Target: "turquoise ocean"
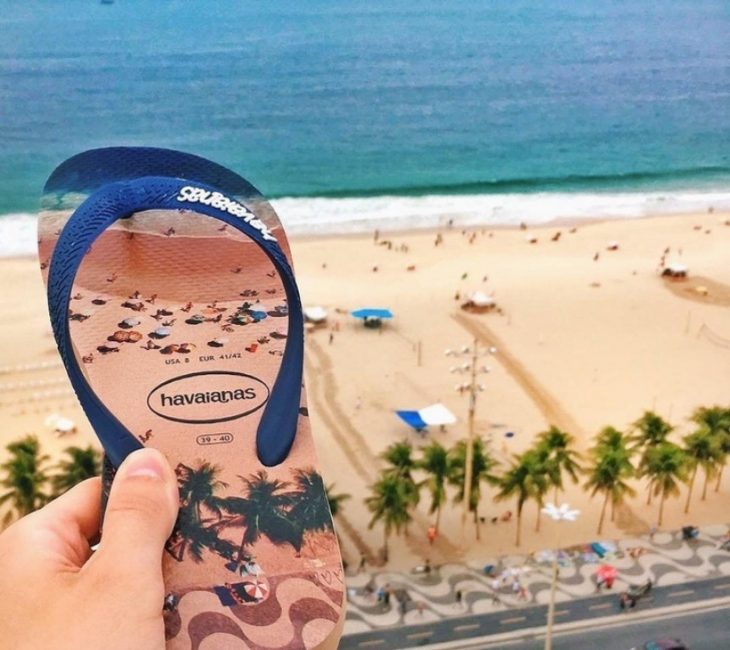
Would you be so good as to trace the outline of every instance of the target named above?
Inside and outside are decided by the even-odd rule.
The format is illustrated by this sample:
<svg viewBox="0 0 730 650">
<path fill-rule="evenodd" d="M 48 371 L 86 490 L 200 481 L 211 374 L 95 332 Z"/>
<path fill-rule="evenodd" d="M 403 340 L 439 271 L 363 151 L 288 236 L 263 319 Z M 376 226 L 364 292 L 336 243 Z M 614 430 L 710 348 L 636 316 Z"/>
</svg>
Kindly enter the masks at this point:
<svg viewBox="0 0 730 650">
<path fill-rule="evenodd" d="M 0 255 L 31 252 L 35 241 L 33 217 L 45 178 L 63 159 L 87 148 L 122 144 L 173 147 L 206 156 L 239 171 L 270 197 L 293 233 L 313 233 L 433 226 L 452 218 L 460 225 L 549 221 L 557 217 L 630 216 L 730 207 L 730 4 L 725 0 L 555 0 L 410 1 L 116 0 L 110 5 L 96 0 L 4 0 L 0 5 Z"/>
</svg>

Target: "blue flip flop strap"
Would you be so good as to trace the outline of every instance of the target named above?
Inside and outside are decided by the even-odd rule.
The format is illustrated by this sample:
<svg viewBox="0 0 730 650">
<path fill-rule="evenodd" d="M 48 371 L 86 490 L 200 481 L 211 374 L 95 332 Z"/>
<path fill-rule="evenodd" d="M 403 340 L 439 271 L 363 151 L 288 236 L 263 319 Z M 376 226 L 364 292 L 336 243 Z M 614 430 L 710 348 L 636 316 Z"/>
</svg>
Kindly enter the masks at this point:
<svg viewBox="0 0 730 650">
<path fill-rule="evenodd" d="M 302 386 L 303 362 L 303 313 L 298 289 L 288 260 L 275 240 L 261 223 L 254 215 L 238 202 L 225 196 L 214 187 L 195 181 L 162 177 L 144 177 L 134 180 L 106 185 L 90 196 L 74 213 L 65 225 L 57 243 L 50 263 L 47 295 L 53 330 L 62 359 L 79 400 L 113 464 L 117 467 L 129 453 L 143 446 L 136 437 L 111 413 L 87 383 L 74 353 L 69 330 L 69 309 L 74 280 L 85 255 L 99 236 L 117 220 L 148 210 L 175 210 L 188 209 L 221 221 L 240 231 L 260 246 L 272 262 L 282 280 L 288 304 L 288 325 L 287 340 L 280 369 L 261 417 L 256 439 L 258 458 L 266 466 L 277 465 L 286 458 L 296 435 Z M 206 203 L 190 200 L 197 195 L 196 190 L 210 191 Z"/>
</svg>

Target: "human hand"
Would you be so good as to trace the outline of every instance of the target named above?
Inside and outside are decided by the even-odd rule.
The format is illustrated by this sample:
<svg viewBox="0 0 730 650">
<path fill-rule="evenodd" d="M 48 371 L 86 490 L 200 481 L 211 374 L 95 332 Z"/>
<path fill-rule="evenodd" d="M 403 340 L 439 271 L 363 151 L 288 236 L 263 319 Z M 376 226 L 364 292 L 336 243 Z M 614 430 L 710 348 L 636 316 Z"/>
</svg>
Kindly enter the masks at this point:
<svg viewBox="0 0 730 650">
<path fill-rule="evenodd" d="M 17 650 L 164 650 L 162 553 L 177 516 L 178 492 L 175 476 L 163 455 L 156 450 L 144 449 L 130 454 L 115 476 L 105 514 L 103 540 L 93 555 L 89 546 L 99 537 L 101 479 L 90 479 L 81 483 L 40 510 L 21 519 L 0 535 L 0 646 Z"/>
</svg>

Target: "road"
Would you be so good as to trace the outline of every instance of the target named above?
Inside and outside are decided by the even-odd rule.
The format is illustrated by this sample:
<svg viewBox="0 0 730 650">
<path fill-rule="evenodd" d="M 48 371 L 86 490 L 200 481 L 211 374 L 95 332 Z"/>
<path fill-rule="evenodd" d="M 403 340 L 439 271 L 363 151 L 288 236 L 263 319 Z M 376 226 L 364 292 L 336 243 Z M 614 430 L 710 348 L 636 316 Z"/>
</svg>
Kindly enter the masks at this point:
<svg viewBox="0 0 730 650">
<path fill-rule="evenodd" d="M 561 634 L 554 637 L 553 650 L 584 650 L 588 648 L 596 650 L 627 650 L 647 641 L 663 637 L 679 638 L 685 642 L 691 650 L 723 650 L 730 647 L 730 607 L 713 611 L 703 611 L 676 615 L 658 620 L 645 621 L 621 626 L 613 626 L 594 631 L 582 631 L 569 634 Z M 540 639 L 507 644 L 502 647 L 518 650 L 544 650 L 544 641 Z M 480 647 L 493 649 L 494 645 Z M 473 650 L 478 650 L 480 646 L 472 646 Z"/>
<path fill-rule="evenodd" d="M 543 605 L 509 609 L 487 615 L 471 615 L 440 620 L 432 623 L 385 628 L 343 637 L 340 646 L 340 650 L 390 650 L 425 646 L 433 644 L 463 640 L 465 645 L 472 648 L 485 647 L 474 644 L 475 640 L 491 635 L 523 630 L 544 626 L 547 608 Z M 665 607 L 730 596 L 730 576 L 722 577 L 654 588 L 650 596 L 641 600 L 636 611 Z M 616 592 L 556 604 L 555 624 L 593 619 L 600 626 L 600 618 L 619 614 L 618 595 Z M 566 645 L 555 645 L 555 650 L 575 648 L 593 648 L 597 650 L 608 650 L 613 647 L 628 648 L 645 632 L 642 628 L 634 637 L 635 628 L 615 626 L 607 631 L 598 645 L 586 644 L 584 635 L 577 635 L 576 642 L 580 645 L 573 645 L 570 636 L 564 635 L 561 639 Z M 730 611 L 725 610 L 721 628 L 716 629 L 718 634 L 723 631 L 726 639 L 730 638 Z M 721 649 L 730 647 L 730 640 L 717 645 L 698 645 L 699 648 Z M 616 638 L 621 645 L 604 645 L 603 638 Z M 533 646 L 524 641 L 513 646 L 520 648 L 540 647 L 539 643 Z M 699 629 L 703 629 L 703 613 L 695 617 Z M 627 645 L 624 639 L 624 630 L 632 636 Z M 628 611 L 623 614 L 629 622 L 634 612 Z M 670 625 L 660 625 L 658 629 L 668 629 Z M 596 629 L 592 634 L 605 634 Z"/>
</svg>

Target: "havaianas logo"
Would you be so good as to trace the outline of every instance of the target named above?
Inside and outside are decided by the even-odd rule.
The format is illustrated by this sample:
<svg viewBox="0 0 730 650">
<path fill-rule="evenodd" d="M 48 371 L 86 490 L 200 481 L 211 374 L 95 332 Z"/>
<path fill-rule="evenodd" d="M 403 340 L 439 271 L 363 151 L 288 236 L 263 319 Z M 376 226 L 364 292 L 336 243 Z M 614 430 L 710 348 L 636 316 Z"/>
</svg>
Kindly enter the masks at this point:
<svg viewBox="0 0 730 650">
<path fill-rule="evenodd" d="M 188 374 L 170 379 L 150 390 L 147 400 L 147 404 L 151 411 L 162 418 L 176 422 L 195 423 L 211 423 L 227 421 L 243 417 L 252 413 L 261 408 L 269 399 L 269 388 L 264 382 L 256 377 L 242 373 L 227 371 L 213 371 Z"/>
<path fill-rule="evenodd" d="M 198 393 L 167 395 L 164 393 L 160 393 L 160 405 L 164 407 L 169 406 L 182 406 L 194 404 L 223 403 L 227 403 L 234 400 L 247 400 L 256 398 L 256 392 L 252 387 L 245 389 L 239 389 L 232 391 L 196 392 Z"/>
<path fill-rule="evenodd" d="M 269 228 L 249 210 L 244 206 L 236 201 L 227 197 L 219 192 L 206 190 L 199 187 L 189 186 L 185 186 L 180 189 L 177 200 L 181 202 L 198 203 L 216 208 L 240 218 L 252 227 L 261 232 L 264 239 L 270 241 L 276 241 Z"/>
</svg>

